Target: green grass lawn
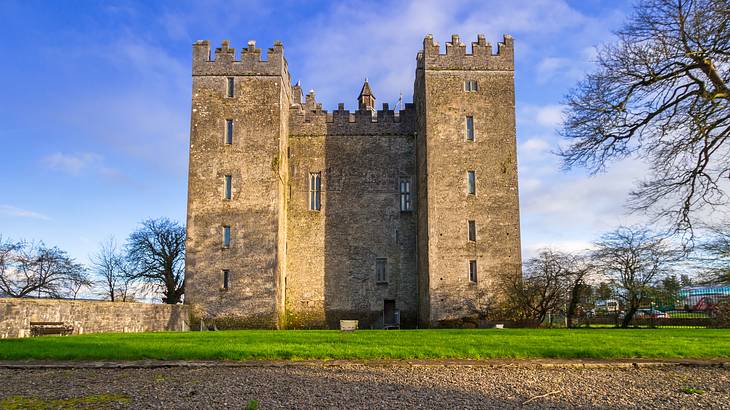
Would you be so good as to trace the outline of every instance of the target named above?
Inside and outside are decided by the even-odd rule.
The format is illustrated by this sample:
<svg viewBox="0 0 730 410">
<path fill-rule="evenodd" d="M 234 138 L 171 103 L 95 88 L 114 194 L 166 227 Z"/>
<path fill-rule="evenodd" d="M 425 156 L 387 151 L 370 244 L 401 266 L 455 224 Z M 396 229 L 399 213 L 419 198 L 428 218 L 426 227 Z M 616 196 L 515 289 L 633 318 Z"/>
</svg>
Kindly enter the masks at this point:
<svg viewBox="0 0 730 410">
<path fill-rule="evenodd" d="M 217 360 L 278 359 L 304 360 L 309 359 L 413 359 L 446 358 L 480 359 L 489 358 L 685 358 L 705 359 L 730 357 L 730 329 L 482 329 L 476 330 L 416 330 L 382 331 L 365 330 L 352 333 L 344 333 L 337 331 L 274 331 L 252 330 L 208 332 L 115 334 L 97 334 L 65 337 L 51 336 L 33 338 L 0 340 L 0 360 L 48 359 L 67 360 L 94 360 L 183 359 Z"/>
</svg>

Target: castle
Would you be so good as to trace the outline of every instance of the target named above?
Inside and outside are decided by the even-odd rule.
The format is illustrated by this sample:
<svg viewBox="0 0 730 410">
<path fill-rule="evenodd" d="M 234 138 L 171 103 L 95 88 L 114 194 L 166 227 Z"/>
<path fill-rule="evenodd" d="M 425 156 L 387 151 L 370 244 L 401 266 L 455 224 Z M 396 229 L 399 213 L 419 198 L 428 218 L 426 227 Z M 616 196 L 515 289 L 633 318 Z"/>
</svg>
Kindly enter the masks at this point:
<svg viewBox="0 0 730 410">
<path fill-rule="evenodd" d="M 429 34 L 417 56 L 413 101 L 397 112 L 384 103 L 379 110 L 367 80 L 358 97 L 358 111 L 348 112 L 342 103 L 333 113 L 323 110 L 312 90 L 304 96 L 300 84 L 293 86 L 281 42 L 275 42 L 264 58 L 253 40 L 239 54 L 224 41 L 211 58 L 208 40 L 193 44 L 191 125 L 187 220 L 186 301 L 195 317 L 226 327 L 283 328 L 336 328 L 340 319 L 356 319 L 365 328 L 447 326 L 474 314 L 483 297 L 498 298 L 496 280 L 520 273 L 521 260 L 516 152 L 513 39 L 506 35 L 495 52 L 482 34 L 471 44 L 471 54 L 456 34 L 445 46 L 445 54 Z"/>
</svg>

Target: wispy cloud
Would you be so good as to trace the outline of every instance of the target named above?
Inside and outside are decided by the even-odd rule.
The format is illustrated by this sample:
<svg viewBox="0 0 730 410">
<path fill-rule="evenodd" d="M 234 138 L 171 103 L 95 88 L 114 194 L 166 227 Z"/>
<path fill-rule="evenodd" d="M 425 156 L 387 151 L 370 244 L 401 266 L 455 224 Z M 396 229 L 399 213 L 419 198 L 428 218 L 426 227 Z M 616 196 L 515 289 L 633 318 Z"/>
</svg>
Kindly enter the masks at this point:
<svg viewBox="0 0 730 410">
<path fill-rule="evenodd" d="M 519 108 L 519 120 L 525 123 L 522 125 L 533 125 L 545 128 L 550 131 L 554 130 L 562 123 L 562 112 L 564 107 L 558 104 L 538 105 L 522 104 Z"/>
<path fill-rule="evenodd" d="M 57 152 L 41 158 L 40 162 L 48 169 L 65 173 L 70 175 L 77 176 L 87 173 L 92 173 L 112 180 L 128 182 L 128 177 L 122 172 L 114 168 L 105 165 L 104 159 L 100 154 L 94 153 L 74 153 L 72 154 Z"/>
<path fill-rule="evenodd" d="M 550 249 L 566 252 L 574 252 L 579 253 L 593 249 L 594 247 L 593 243 L 588 241 L 574 240 L 556 240 L 558 241 L 540 242 L 534 242 L 525 247 L 523 251 L 523 260 L 537 255 L 541 249 Z"/>
<path fill-rule="evenodd" d="M 67 173 L 73 175 L 79 175 L 88 168 L 94 167 L 101 163 L 102 158 L 99 154 L 93 153 L 80 153 L 68 154 L 60 152 L 57 152 L 41 158 L 41 163 L 50 169 Z"/>
<path fill-rule="evenodd" d="M 44 220 L 50 220 L 51 218 L 44 214 L 33 211 L 20 208 L 10 205 L 0 204 L 0 215 L 10 216 L 11 217 L 24 218 Z"/>
<path fill-rule="evenodd" d="M 425 34 L 431 33 L 442 48 L 452 33 L 461 34 L 461 40 L 468 45 L 476 39 L 476 33 L 484 33 L 493 45 L 502 40 L 502 34 L 513 34 L 517 39 L 517 62 L 522 72 L 535 70 L 529 61 L 542 57 L 546 48 L 556 51 L 577 50 L 578 54 L 604 32 L 609 30 L 610 24 L 585 15 L 563 0 L 545 1 L 541 0 L 508 2 L 474 1 L 452 1 L 447 8 L 439 1 L 422 0 L 398 2 L 388 6 L 388 13 L 383 13 L 383 6 L 378 3 L 368 3 L 353 7 L 348 3 L 338 3 L 302 26 L 302 32 L 298 37 L 304 42 L 285 47 L 296 56 L 303 55 L 304 67 L 291 66 L 293 76 L 302 77 L 304 88 L 314 88 L 322 98 L 325 108 L 335 106 L 337 98 L 344 94 L 343 85 L 353 90 L 352 102 L 363 77 L 368 76 L 380 101 L 391 102 L 396 100 L 401 90 L 408 98 L 412 88 L 415 65 L 415 54 Z M 544 73 L 557 71 L 571 59 L 563 54 L 560 58 L 543 69 Z M 565 31 L 570 30 L 572 35 L 566 38 Z"/>
</svg>

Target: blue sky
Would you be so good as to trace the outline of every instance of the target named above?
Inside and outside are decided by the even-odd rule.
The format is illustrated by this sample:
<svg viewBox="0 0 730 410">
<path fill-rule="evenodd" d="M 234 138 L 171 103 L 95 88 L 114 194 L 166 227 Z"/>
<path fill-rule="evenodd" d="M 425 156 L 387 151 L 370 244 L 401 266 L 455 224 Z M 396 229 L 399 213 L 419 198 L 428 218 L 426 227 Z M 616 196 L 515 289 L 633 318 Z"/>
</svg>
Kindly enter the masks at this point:
<svg viewBox="0 0 730 410">
<path fill-rule="evenodd" d="M 526 257 L 542 246 L 581 250 L 599 234 L 619 224 L 641 221 L 643 216 L 625 214 L 624 203 L 630 189 L 643 172 L 643 166 L 632 160 L 614 164 L 607 173 L 589 178 L 582 170 L 564 172 L 553 153 L 560 142 L 555 130 L 559 123 L 562 97 L 592 66 L 596 46 L 612 39 L 611 31 L 619 27 L 631 11 L 631 1 L 408 1 L 387 2 L 223 1 L 23 1 L 1 0 L 0 5 L 0 52 L 4 56 L 0 71 L 0 232 L 5 238 L 42 240 L 65 249 L 82 263 L 111 234 L 121 241 L 145 218 L 166 216 L 184 223 L 186 207 L 187 146 L 189 129 L 191 44 L 197 39 L 209 39 L 214 46 L 229 38 L 233 47 L 243 48 L 248 40 L 255 39 L 259 48 L 269 48 L 275 39 L 283 41 L 293 81 L 301 80 L 304 89 L 314 88 L 325 109 L 334 110 L 340 101 L 352 110 L 364 77 L 368 77 L 379 102 L 396 103 L 400 92 L 411 102 L 416 54 L 428 32 L 442 45 L 456 32 L 467 45 L 483 32 L 494 45 L 507 32 L 515 37 L 518 142 L 523 248 Z"/>
</svg>

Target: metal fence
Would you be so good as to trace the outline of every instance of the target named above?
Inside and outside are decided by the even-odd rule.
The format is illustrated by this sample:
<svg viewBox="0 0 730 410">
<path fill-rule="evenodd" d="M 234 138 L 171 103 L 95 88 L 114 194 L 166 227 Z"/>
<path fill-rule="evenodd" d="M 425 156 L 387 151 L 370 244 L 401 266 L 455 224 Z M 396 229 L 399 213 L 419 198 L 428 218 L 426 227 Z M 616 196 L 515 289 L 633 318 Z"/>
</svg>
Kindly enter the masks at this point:
<svg viewBox="0 0 730 410">
<path fill-rule="evenodd" d="M 703 286 L 683 287 L 673 294 L 649 297 L 642 300 L 638 309 L 630 320 L 629 325 L 641 327 L 730 327 L 730 285 L 719 285 L 715 286 Z M 576 310 L 573 322 L 573 326 L 618 326 L 622 324 L 630 310 L 622 298 L 614 296 L 606 299 L 592 298 L 581 301 Z M 547 318 L 545 325 L 559 326 L 567 323 L 567 318 L 563 311 Z"/>
</svg>

